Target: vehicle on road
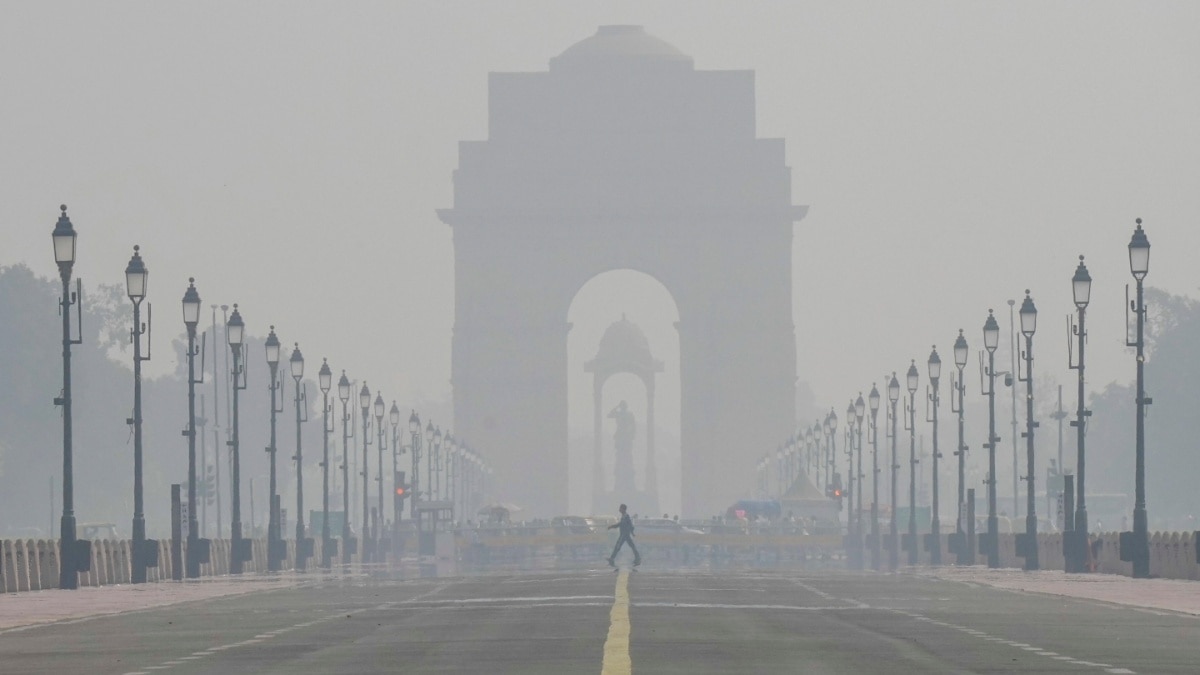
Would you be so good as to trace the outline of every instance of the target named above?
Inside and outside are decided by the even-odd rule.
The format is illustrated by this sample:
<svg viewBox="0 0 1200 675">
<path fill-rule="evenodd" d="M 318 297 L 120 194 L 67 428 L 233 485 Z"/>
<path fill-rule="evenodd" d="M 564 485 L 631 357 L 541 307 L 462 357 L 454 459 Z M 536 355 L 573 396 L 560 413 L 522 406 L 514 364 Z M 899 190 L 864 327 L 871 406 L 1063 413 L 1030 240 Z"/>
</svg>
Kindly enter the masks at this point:
<svg viewBox="0 0 1200 675">
<path fill-rule="evenodd" d="M 551 524 L 554 530 L 555 534 L 591 534 L 596 531 L 589 519 L 581 516 L 558 516 L 552 519 Z"/>
<path fill-rule="evenodd" d="M 685 526 L 674 520 L 665 518 L 644 518 L 635 521 L 635 533 L 646 534 L 704 534 L 701 530 L 696 529 Z"/>
<path fill-rule="evenodd" d="M 83 523 L 79 525 L 79 538 L 87 540 L 117 540 L 121 538 L 116 526 L 114 523 Z"/>
</svg>

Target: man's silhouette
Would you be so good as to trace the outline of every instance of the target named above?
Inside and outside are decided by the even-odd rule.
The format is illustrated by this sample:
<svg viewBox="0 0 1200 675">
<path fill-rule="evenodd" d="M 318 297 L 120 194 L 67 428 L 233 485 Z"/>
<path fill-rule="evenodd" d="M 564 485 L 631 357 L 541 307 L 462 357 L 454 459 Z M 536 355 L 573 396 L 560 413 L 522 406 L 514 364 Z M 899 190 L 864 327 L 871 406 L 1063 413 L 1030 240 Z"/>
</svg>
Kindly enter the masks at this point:
<svg viewBox="0 0 1200 675">
<path fill-rule="evenodd" d="M 608 527 L 608 529 L 619 529 L 619 536 L 612 553 L 608 561 L 609 565 L 615 566 L 615 558 L 623 544 L 627 543 L 635 555 L 634 562 L 635 566 L 640 565 L 640 555 L 632 540 L 634 528 L 631 518 L 627 513 L 627 505 L 621 504 L 619 508 L 621 518 L 619 522 Z"/>
</svg>

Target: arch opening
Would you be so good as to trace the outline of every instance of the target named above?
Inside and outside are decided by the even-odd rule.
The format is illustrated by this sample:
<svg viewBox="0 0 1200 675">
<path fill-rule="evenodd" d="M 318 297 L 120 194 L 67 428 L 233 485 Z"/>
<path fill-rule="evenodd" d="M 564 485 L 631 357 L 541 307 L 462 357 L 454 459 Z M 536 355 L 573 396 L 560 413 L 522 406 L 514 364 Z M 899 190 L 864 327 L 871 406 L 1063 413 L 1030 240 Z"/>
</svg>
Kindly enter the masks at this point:
<svg viewBox="0 0 1200 675">
<path fill-rule="evenodd" d="M 618 503 L 629 503 L 632 512 L 650 516 L 680 513 L 682 502 L 680 352 L 677 324 L 680 318 L 676 300 L 666 286 L 648 273 L 622 268 L 594 275 L 576 291 L 567 310 L 568 426 L 568 504 L 572 514 L 615 513 Z M 624 412 L 617 410 L 622 402 L 626 403 Z"/>
</svg>

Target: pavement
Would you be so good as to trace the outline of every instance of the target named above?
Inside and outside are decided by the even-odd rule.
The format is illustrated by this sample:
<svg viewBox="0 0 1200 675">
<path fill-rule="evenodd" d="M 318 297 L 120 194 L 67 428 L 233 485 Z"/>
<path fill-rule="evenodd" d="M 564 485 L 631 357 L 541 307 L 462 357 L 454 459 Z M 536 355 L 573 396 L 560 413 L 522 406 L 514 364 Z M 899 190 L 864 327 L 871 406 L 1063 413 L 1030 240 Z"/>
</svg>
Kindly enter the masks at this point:
<svg viewBox="0 0 1200 675">
<path fill-rule="evenodd" d="M 308 578 L 293 574 L 268 575 L 249 575 L 242 577 L 229 577 L 189 580 L 181 582 L 164 582 L 83 587 L 76 590 L 53 589 L 5 594 L 0 594 L 0 635 L 24 627 L 40 624 L 77 620 L 94 617 L 162 607 L 182 603 L 288 587 L 307 582 Z"/>
<path fill-rule="evenodd" d="M 1200 582 L 1168 579 L 1141 579 L 1109 574 L 1068 574 L 1061 571 L 1045 570 L 1027 572 L 1013 569 L 989 569 L 985 567 L 968 567 L 912 568 L 909 573 L 920 576 L 985 586 L 1011 591 L 1061 596 L 1081 600 L 1090 600 L 1152 610 L 1158 610 L 1200 616 Z"/>
<path fill-rule="evenodd" d="M 30 596 L 42 596 L 50 606 L 74 607 L 73 613 L 107 612 L 0 631 L 0 673 L 75 673 L 129 675 L 220 673 L 555 673 L 729 673 L 900 674 L 1029 673 L 1194 674 L 1200 640 L 1200 605 L 1192 583 L 977 568 L 908 569 L 897 574 L 810 570 L 695 571 L 648 565 L 614 572 L 601 562 L 595 569 L 415 580 L 310 575 L 259 582 L 219 581 L 138 592 L 119 587 L 86 590 L 60 601 L 60 591 L 0 596 L 0 606 L 31 606 Z"/>
</svg>

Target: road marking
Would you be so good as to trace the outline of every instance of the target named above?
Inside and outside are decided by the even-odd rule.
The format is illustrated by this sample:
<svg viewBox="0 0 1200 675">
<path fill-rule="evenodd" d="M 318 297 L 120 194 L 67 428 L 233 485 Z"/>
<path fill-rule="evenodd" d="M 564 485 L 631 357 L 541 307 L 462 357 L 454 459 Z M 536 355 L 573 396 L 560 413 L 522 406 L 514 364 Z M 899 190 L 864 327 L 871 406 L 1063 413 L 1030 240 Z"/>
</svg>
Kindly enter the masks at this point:
<svg viewBox="0 0 1200 675">
<path fill-rule="evenodd" d="M 629 643 L 631 628 L 629 616 L 628 571 L 622 570 L 618 575 L 610 618 L 610 626 L 604 649 L 601 675 L 630 675 L 632 671 Z"/>
<path fill-rule="evenodd" d="M 403 603 L 408 606 L 415 605 L 425 607 L 486 604 L 514 602 L 543 602 L 562 601 L 566 602 L 596 600 L 608 600 L 610 596 L 602 595 L 581 595 L 577 596 L 541 596 L 519 597 L 500 597 L 452 599 L 423 601 L 419 602 Z"/>
<path fill-rule="evenodd" d="M 922 615 L 898 609 L 890 609 L 889 612 L 909 617 L 915 620 L 935 623 L 967 634 L 980 639 L 1010 646 L 1054 660 L 1072 664 L 1102 668 L 1107 672 L 1116 675 L 1136 675 L 1135 671 L 1123 668 L 1114 667 L 1110 664 L 1098 663 L 1080 660 L 1073 657 L 1061 655 L 1043 648 L 1023 643 L 1008 640 L 990 635 L 984 632 L 964 626 L 933 621 Z"/>
<path fill-rule="evenodd" d="M 833 606 L 804 606 L 756 604 L 704 603 L 646 602 L 638 601 L 634 606 L 641 607 L 695 609 L 779 610 L 784 611 L 835 611 L 839 612 L 860 610 L 860 607 Z"/>
</svg>

